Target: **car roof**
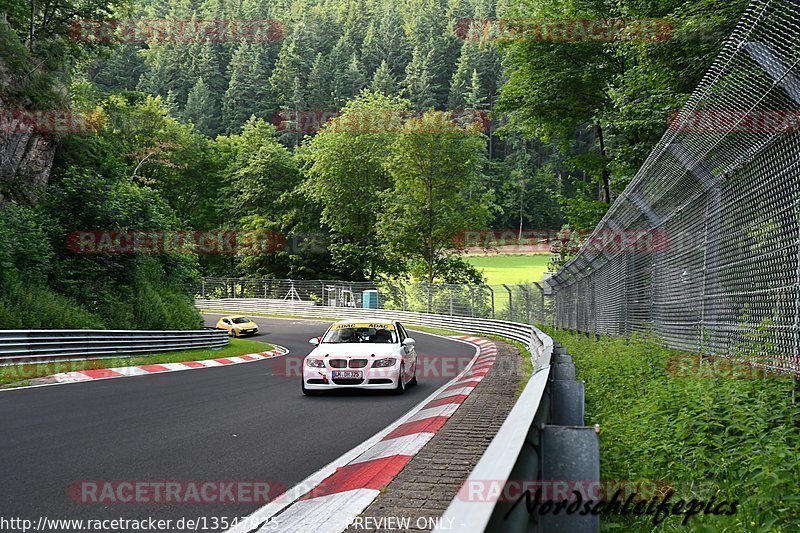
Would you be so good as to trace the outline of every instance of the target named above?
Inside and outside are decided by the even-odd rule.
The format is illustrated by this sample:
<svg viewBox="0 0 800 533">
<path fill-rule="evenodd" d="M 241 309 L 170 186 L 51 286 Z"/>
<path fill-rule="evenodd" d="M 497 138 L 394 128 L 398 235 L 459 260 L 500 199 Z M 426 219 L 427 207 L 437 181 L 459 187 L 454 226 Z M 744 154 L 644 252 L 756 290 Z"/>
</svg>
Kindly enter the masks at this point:
<svg viewBox="0 0 800 533">
<path fill-rule="evenodd" d="M 249 318 L 245 315 L 225 315 L 227 316 L 222 316 L 221 319 L 225 319 L 242 318 Z"/>
<path fill-rule="evenodd" d="M 341 324 L 390 324 L 394 324 L 398 321 L 382 318 L 376 318 L 367 318 L 361 319 L 339 320 L 333 323 L 336 325 Z"/>
</svg>

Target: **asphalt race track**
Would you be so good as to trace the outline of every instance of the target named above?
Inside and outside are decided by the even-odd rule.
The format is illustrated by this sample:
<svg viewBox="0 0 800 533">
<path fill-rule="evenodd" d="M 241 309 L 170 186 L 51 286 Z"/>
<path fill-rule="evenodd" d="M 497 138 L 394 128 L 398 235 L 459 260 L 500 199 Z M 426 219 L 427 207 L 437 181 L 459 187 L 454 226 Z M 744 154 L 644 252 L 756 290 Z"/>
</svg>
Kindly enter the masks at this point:
<svg viewBox="0 0 800 533">
<path fill-rule="evenodd" d="M 42 516 L 60 519 L 171 519 L 207 517 L 205 527 L 210 530 L 214 518 L 244 516 L 262 505 L 257 503 L 216 504 L 111 503 L 78 503 L 70 497 L 70 486 L 83 481 L 264 481 L 287 489 L 387 426 L 452 377 L 423 377 L 401 397 L 380 392 L 346 391 L 313 398 L 302 396 L 299 376 L 285 376 L 312 348 L 307 339 L 324 333 L 326 322 L 258 318 L 261 334 L 253 339 L 289 347 L 290 354 L 282 358 L 224 367 L 0 392 L 0 496 L 2 516 L 37 520 Z M 475 353 L 471 346 L 415 332 L 420 356 L 444 355 L 467 360 Z M 213 325 L 219 316 L 206 316 L 207 325 Z"/>
</svg>

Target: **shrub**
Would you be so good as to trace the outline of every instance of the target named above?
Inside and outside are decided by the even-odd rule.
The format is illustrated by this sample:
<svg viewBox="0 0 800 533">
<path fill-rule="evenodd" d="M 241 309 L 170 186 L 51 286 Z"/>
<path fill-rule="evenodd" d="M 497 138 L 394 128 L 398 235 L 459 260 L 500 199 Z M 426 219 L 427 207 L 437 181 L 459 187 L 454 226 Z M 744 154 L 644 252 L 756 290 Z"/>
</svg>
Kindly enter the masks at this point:
<svg viewBox="0 0 800 533">
<path fill-rule="evenodd" d="M 694 531 L 795 531 L 800 524 L 800 498 L 797 488 L 800 483 L 800 432 L 796 426 L 800 411 L 792 401 L 793 380 L 788 377 L 767 376 L 741 369 L 731 372 L 727 361 L 724 373 L 715 373 L 714 366 L 700 374 L 673 373 L 675 359 L 691 357 L 646 341 L 614 338 L 591 339 L 582 335 L 556 331 L 551 333 L 566 346 L 575 361 L 578 379 L 586 380 L 586 423 L 601 425 L 601 477 L 605 480 L 654 480 L 665 492 L 670 486 L 676 490 L 676 499 L 740 500 L 738 512 L 731 516 L 698 515 L 691 519 L 688 526 Z M 650 517 L 602 515 L 604 529 L 652 531 L 654 527 Z M 660 526 L 668 530 L 686 529 L 678 517 L 670 517 Z"/>
</svg>

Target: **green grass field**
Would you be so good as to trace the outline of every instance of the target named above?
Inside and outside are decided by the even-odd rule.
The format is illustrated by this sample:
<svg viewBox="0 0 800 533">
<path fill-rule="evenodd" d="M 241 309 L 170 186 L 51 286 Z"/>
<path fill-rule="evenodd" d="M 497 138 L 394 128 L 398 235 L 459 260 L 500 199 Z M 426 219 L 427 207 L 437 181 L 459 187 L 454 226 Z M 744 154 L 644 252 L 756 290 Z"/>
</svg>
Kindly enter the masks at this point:
<svg viewBox="0 0 800 533">
<path fill-rule="evenodd" d="M 550 254 L 524 255 L 504 255 L 497 254 L 485 256 L 469 256 L 464 259 L 483 272 L 488 284 L 514 284 L 536 282 L 541 282 L 542 274 L 547 271 L 547 265 L 550 258 Z"/>
</svg>

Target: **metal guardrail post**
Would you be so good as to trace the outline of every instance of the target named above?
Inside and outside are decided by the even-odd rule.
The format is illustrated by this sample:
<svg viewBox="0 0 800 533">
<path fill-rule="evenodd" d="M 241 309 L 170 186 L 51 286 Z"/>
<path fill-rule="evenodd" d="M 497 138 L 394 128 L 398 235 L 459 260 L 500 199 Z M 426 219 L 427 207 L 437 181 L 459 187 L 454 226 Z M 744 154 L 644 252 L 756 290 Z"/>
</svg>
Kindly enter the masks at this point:
<svg viewBox="0 0 800 533">
<path fill-rule="evenodd" d="M 404 312 L 407 311 L 407 299 L 406 288 L 405 284 L 401 284 L 402 292 L 402 309 Z"/>
<path fill-rule="evenodd" d="M 490 291 L 491 303 L 491 315 L 492 319 L 496 319 L 495 304 L 495 297 L 494 290 L 489 285 L 485 285 L 489 290 Z"/>
</svg>

